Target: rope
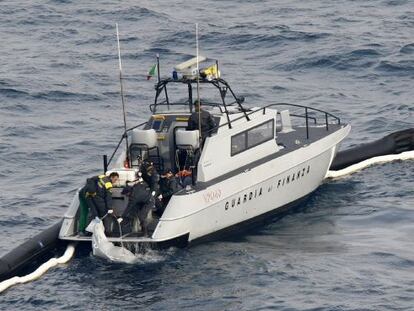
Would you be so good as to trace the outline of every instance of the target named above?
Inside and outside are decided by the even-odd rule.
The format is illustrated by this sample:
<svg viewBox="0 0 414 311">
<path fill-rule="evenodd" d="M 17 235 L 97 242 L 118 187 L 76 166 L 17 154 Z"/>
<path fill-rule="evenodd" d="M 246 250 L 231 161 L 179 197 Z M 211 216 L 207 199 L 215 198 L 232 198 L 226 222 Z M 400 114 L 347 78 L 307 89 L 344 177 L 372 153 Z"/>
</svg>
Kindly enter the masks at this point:
<svg viewBox="0 0 414 311">
<path fill-rule="evenodd" d="M 361 170 L 374 164 L 385 163 L 400 160 L 414 160 L 414 151 L 407 151 L 399 154 L 385 155 L 371 158 L 355 164 L 347 167 L 341 170 L 335 171 L 328 171 L 325 178 L 340 178 L 354 173 Z"/>
<path fill-rule="evenodd" d="M 0 293 L 1 293 L 10 287 L 17 284 L 21 284 L 29 282 L 35 280 L 39 278 L 44 274 L 51 268 L 59 264 L 64 264 L 68 262 L 73 256 L 75 252 L 75 244 L 69 244 L 65 252 L 62 257 L 56 258 L 52 258 L 48 261 L 44 263 L 37 269 L 33 272 L 25 276 L 20 277 L 16 276 L 4 281 L 0 283 Z"/>
</svg>

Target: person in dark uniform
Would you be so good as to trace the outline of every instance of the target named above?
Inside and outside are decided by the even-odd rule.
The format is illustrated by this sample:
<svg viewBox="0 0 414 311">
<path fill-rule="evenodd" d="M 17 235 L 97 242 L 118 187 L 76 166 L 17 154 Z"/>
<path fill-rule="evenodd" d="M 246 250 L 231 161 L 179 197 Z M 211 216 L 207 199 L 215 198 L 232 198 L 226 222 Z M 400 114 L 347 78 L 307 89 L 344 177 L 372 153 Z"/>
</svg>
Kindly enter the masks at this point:
<svg viewBox="0 0 414 311">
<path fill-rule="evenodd" d="M 200 122 L 201 120 L 201 133 L 200 133 L 203 141 L 204 141 L 206 137 L 210 136 L 211 132 L 211 131 L 216 125 L 214 120 L 210 113 L 208 111 L 201 109 L 201 107 L 200 103 L 197 99 L 194 103 L 195 110 L 191 115 L 188 121 L 187 130 L 200 130 L 199 120 Z"/>
<path fill-rule="evenodd" d="M 201 103 L 197 99 L 194 103 L 195 110 L 190 116 L 186 130 L 201 130 L 200 135 L 200 144 L 199 148 L 195 153 L 191 153 L 187 152 L 186 156 L 191 158 L 191 163 L 190 165 L 192 173 L 192 184 L 195 184 L 197 177 L 197 171 L 196 167 L 205 141 L 207 137 L 211 136 L 211 130 L 215 128 L 216 124 L 213 118 L 209 112 L 205 110 L 201 109 Z"/>
<path fill-rule="evenodd" d="M 122 219 L 123 231 L 128 227 L 132 226 L 132 222 L 135 217 L 139 219 L 143 235 L 148 237 L 148 222 L 149 224 L 148 216 L 149 212 L 154 208 L 154 198 L 151 193 L 151 190 L 147 183 L 140 178 L 137 183 L 132 186 L 133 187 L 128 186 L 123 190 L 122 194 L 127 194 L 129 198 L 128 204 L 122 215 Z"/>
<path fill-rule="evenodd" d="M 157 197 L 161 201 L 162 205 L 157 206 L 157 213 L 160 217 L 161 216 L 165 209 L 170 199 L 174 193 L 178 192 L 182 188 L 180 185 L 178 180 L 173 173 L 171 169 L 166 169 L 161 177 L 159 184 L 160 186 L 160 196 Z"/>
<path fill-rule="evenodd" d="M 155 197 L 159 195 L 159 183 L 160 177 L 152 161 L 144 161 L 141 167 L 142 176 L 143 180 L 147 183 L 150 188 L 153 195 Z"/>
<path fill-rule="evenodd" d="M 79 231 L 80 235 L 86 235 L 85 230 L 88 220 L 92 219 L 96 217 L 102 218 L 107 214 L 109 210 L 112 210 L 112 195 L 111 190 L 113 186 L 119 180 L 119 174 L 113 171 L 109 176 L 103 175 L 95 176 L 87 179 L 85 186 L 79 191 L 80 210 Z M 104 219 L 104 225 L 107 230 L 108 228 L 109 222 Z"/>
</svg>

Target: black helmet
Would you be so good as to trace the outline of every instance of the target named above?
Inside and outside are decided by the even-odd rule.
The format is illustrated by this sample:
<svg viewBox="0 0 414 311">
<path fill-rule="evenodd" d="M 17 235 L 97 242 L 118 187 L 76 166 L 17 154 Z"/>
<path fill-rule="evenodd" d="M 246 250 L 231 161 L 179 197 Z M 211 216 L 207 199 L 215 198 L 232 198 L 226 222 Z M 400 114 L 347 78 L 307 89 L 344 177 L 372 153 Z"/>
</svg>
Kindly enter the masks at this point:
<svg viewBox="0 0 414 311">
<path fill-rule="evenodd" d="M 164 169 L 164 170 L 162 174 L 163 175 L 167 175 L 169 173 L 173 173 L 171 169 L 172 168 L 168 168 Z"/>
</svg>

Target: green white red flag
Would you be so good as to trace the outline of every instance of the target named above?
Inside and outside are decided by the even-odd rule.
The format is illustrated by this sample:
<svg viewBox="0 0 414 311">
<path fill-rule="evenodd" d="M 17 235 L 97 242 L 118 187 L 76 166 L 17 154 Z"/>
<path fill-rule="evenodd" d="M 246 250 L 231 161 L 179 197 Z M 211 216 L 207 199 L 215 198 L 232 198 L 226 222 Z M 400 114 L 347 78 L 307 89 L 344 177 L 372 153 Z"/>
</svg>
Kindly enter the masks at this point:
<svg viewBox="0 0 414 311">
<path fill-rule="evenodd" d="M 157 64 L 154 64 L 150 69 L 147 76 L 147 80 L 149 80 L 154 76 L 155 76 L 157 68 Z"/>
</svg>

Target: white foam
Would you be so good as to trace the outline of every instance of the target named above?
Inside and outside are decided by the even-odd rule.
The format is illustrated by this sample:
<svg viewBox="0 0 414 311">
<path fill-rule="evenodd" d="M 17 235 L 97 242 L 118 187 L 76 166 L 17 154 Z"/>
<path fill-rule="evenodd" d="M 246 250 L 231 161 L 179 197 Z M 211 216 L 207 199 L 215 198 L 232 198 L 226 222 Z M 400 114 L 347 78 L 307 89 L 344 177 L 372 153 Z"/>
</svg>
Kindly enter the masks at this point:
<svg viewBox="0 0 414 311">
<path fill-rule="evenodd" d="M 44 274 L 51 268 L 59 264 L 64 264 L 68 262 L 73 256 L 75 252 L 75 244 L 69 244 L 63 256 L 57 258 L 53 258 L 48 261 L 44 263 L 37 269 L 33 272 L 25 276 L 21 277 L 16 276 L 10 279 L 4 281 L 0 283 L 0 293 L 13 285 L 26 283 L 38 279 Z"/>
</svg>

